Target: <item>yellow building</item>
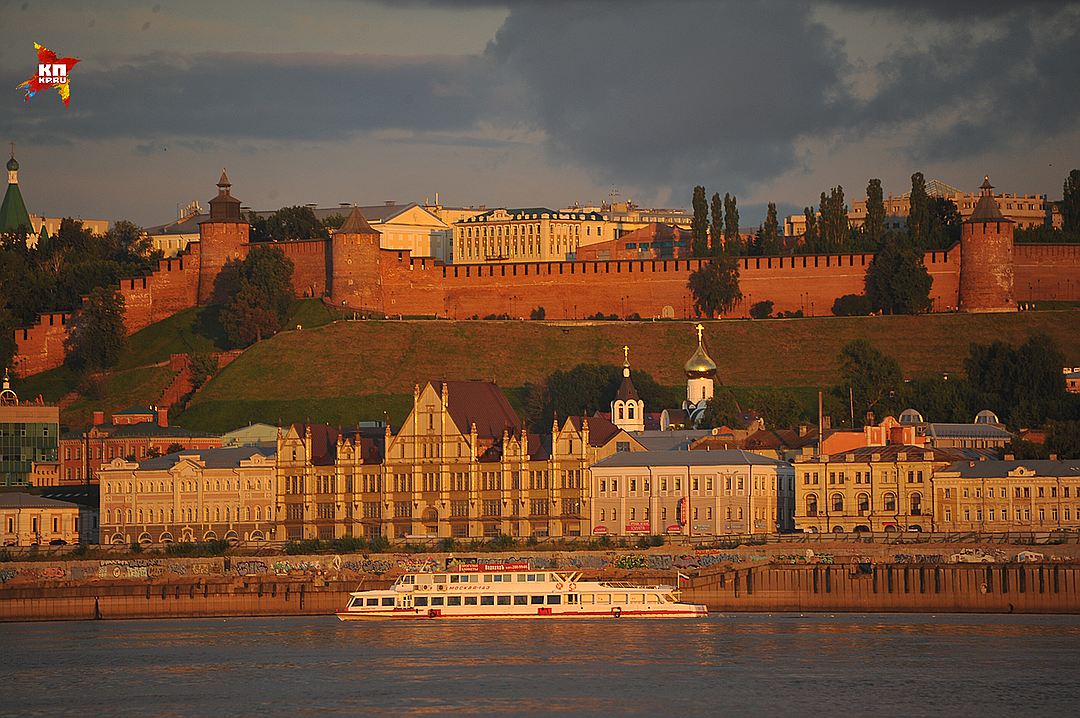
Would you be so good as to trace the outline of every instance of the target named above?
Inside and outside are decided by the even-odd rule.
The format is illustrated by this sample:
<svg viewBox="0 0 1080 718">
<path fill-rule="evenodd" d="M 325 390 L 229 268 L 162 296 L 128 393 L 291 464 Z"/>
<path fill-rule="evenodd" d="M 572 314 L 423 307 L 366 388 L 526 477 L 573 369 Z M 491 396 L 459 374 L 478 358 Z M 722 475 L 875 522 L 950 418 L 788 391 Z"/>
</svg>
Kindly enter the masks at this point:
<svg viewBox="0 0 1080 718">
<path fill-rule="evenodd" d="M 258 447 L 231 447 L 226 448 L 187 450 L 137 463 L 118 458 L 103 466 L 100 472 L 101 524 L 101 544 L 140 544 L 220 540 L 257 542 L 270 539 L 275 523 L 275 468 L 274 449 Z"/>
<path fill-rule="evenodd" d="M 493 383 L 474 381 L 433 382 L 415 390 L 413 408 L 396 433 L 386 426 L 381 437 L 365 431 L 340 431 L 321 425 L 292 426 L 278 441 L 278 504 L 284 540 L 353 537 L 490 538 L 501 534 L 519 537 L 576 536 L 588 533 L 588 465 L 618 450 L 641 450 L 641 444 L 603 418 L 568 418 L 546 435 L 528 433 L 498 387 Z"/>
<path fill-rule="evenodd" d="M 77 504 L 45 498 L 25 493 L 0 493 L 0 546 L 37 546 L 79 543 L 80 521 L 80 508 Z"/>
<path fill-rule="evenodd" d="M 596 212 L 604 219 L 604 241 L 618 239 L 627 234 L 654 224 L 673 225 L 688 231 L 692 226 L 693 216 L 688 210 L 672 208 L 643 208 L 629 201 L 606 203 L 598 207 L 577 205 L 563 209 L 561 212 Z M 593 244 L 594 241 L 582 244 Z"/>
<path fill-rule="evenodd" d="M 599 213 L 582 211 L 559 211 L 539 207 L 514 209 L 498 208 L 456 222 L 453 231 L 453 263 L 530 262 L 564 261 L 571 259 L 579 246 L 586 245 L 613 239 L 610 228 L 605 228 L 605 220 Z"/>
<path fill-rule="evenodd" d="M 932 482 L 934 472 L 963 457 L 955 451 L 903 445 L 858 447 L 835 455 L 801 456 L 795 462 L 796 485 L 795 526 L 807 532 L 831 532 L 919 530 L 933 531 L 934 512 Z"/>
<path fill-rule="evenodd" d="M 982 461 L 956 462 L 934 474 L 935 523 L 939 531 L 983 531 L 988 532 L 1073 530 L 1080 529 L 1080 461 L 1029 460 L 1025 461 Z"/>
<path fill-rule="evenodd" d="M 635 453 L 621 452 L 593 464 L 591 472 L 593 534 L 625 536 L 674 534 L 692 536 L 774 533 L 791 529 L 794 504 L 794 474 L 791 464 L 746 451 L 721 449 L 706 451 L 666 450 Z"/>
</svg>

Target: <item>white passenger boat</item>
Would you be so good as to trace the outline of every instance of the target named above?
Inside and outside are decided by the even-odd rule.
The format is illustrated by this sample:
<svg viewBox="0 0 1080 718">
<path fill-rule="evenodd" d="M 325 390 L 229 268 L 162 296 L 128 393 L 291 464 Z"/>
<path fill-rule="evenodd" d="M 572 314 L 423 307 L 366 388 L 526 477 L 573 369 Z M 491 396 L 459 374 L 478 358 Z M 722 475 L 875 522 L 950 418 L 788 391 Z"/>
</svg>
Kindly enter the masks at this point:
<svg viewBox="0 0 1080 718">
<path fill-rule="evenodd" d="M 336 614 L 342 621 L 380 619 L 501 618 L 533 619 L 587 617 L 636 618 L 699 617 L 708 615 L 706 606 L 679 602 L 679 590 L 669 585 L 642 586 L 623 581 L 583 580 L 581 572 L 531 569 L 527 563 L 463 564 L 456 570 L 404 574 L 388 589 L 353 592 L 346 609 Z"/>
</svg>

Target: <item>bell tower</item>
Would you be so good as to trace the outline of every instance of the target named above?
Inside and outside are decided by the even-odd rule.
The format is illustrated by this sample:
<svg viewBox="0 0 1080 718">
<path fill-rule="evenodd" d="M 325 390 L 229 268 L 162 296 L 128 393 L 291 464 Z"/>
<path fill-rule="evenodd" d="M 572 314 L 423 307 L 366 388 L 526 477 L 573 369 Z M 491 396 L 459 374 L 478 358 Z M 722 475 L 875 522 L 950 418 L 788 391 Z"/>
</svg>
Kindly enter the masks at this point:
<svg viewBox="0 0 1080 718">
<path fill-rule="evenodd" d="M 624 346 L 623 378 L 611 405 L 612 423 L 629 432 L 644 430 L 644 403 L 641 399 L 631 379 L 631 372 L 628 358 L 629 346 Z"/>
<path fill-rule="evenodd" d="M 698 341 L 696 349 L 684 366 L 687 378 L 687 395 L 682 407 L 687 414 L 693 424 L 697 423 L 707 404 L 714 394 L 714 386 L 717 367 L 705 348 L 703 338 L 703 325 L 699 323 L 696 327 Z"/>
</svg>

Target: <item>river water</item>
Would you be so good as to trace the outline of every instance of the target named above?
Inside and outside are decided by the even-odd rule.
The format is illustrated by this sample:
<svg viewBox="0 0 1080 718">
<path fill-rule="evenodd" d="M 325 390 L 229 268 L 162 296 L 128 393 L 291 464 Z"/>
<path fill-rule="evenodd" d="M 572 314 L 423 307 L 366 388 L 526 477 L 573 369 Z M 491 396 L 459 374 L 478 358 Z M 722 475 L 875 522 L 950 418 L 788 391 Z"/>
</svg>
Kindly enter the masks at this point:
<svg viewBox="0 0 1080 718">
<path fill-rule="evenodd" d="M 630 620 L 342 623 L 331 617 L 167 620 L 0 624 L 0 715 L 140 716 L 426 714 L 633 715 L 865 715 L 1046 716 L 1075 714 L 1080 697 L 1080 617 L 1048 616 L 726 614 L 699 620 L 634 621 Z"/>
</svg>

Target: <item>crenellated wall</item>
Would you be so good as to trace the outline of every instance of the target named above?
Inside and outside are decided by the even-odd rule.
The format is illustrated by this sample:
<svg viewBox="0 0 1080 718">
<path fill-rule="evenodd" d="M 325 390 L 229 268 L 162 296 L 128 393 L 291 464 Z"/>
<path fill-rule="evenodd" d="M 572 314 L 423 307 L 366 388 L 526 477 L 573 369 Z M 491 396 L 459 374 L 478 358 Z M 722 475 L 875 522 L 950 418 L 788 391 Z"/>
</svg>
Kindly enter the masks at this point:
<svg viewBox="0 0 1080 718">
<path fill-rule="evenodd" d="M 281 248 L 284 253 L 294 264 L 293 285 L 296 297 L 323 297 L 327 291 L 328 268 L 330 263 L 330 243 L 320 239 L 304 241 L 292 241 L 277 243 L 272 246 Z"/>
<path fill-rule="evenodd" d="M 1080 301 L 1080 244 L 1015 244 L 1014 249 L 1014 286 L 1015 298 L 1019 302 L 1058 300 L 1071 301 Z"/>
</svg>

